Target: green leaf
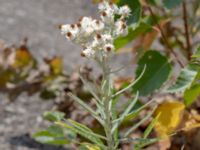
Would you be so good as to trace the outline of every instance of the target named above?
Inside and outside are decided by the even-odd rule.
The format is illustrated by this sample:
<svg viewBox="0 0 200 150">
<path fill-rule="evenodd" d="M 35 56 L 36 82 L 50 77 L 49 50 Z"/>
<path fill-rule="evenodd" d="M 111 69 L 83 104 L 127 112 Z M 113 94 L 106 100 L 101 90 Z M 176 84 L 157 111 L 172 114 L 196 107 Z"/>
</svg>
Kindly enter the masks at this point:
<svg viewBox="0 0 200 150">
<path fill-rule="evenodd" d="M 70 125 L 69 125 L 65 123 L 60 122 L 56 122 L 56 124 L 64 128 L 71 130 L 71 131 L 76 133 L 85 138 L 98 145 L 102 146 L 103 144 L 103 143 L 100 138 L 104 138 L 104 137 L 95 133 L 90 129 L 84 125 L 81 124 L 72 120 L 67 120 L 72 124 Z"/>
<path fill-rule="evenodd" d="M 163 19 L 161 18 L 156 16 L 157 18 L 155 23 L 155 18 L 152 18 L 152 16 L 147 16 L 149 17 L 146 17 L 140 20 L 140 22 L 132 24 L 129 26 L 129 30 L 128 35 L 124 37 L 120 37 L 115 40 L 114 43 L 116 50 L 117 50 L 125 46 L 140 35 L 146 33 L 150 31 L 152 31 L 152 26 L 159 22 L 159 21 Z"/>
<path fill-rule="evenodd" d="M 174 85 L 172 85 L 169 89 L 168 87 L 167 92 L 174 93 L 179 92 L 183 92 L 188 88 L 190 87 L 197 74 L 196 70 L 192 67 L 194 66 L 188 65 L 187 67 L 182 69 Z"/>
<path fill-rule="evenodd" d="M 58 145 L 63 145 L 68 144 L 70 143 L 70 139 L 67 139 L 64 134 L 63 130 L 59 126 L 53 125 L 51 126 L 46 130 L 45 130 L 38 132 L 35 134 L 33 136 L 36 141 L 47 144 Z"/>
<path fill-rule="evenodd" d="M 133 126 L 125 132 L 124 136 L 127 137 L 128 136 L 134 131 L 141 125 L 146 121 L 149 119 L 150 119 L 150 118 L 154 112 L 156 107 L 155 107 L 151 112 L 147 114 L 144 118 L 135 124 L 133 125 L 135 126 Z"/>
<path fill-rule="evenodd" d="M 129 0 L 120 0 L 118 3 L 119 6 L 128 5 L 131 10 L 131 16 L 129 16 L 128 20 L 128 24 L 131 24 L 139 22 L 140 18 L 141 18 L 141 14 L 142 10 L 141 5 L 139 1 L 140 0 L 131 0 L 133 1 Z"/>
<path fill-rule="evenodd" d="M 194 58 L 200 58 L 200 46 L 199 46 L 194 54 L 194 55 L 191 56 Z"/>
<path fill-rule="evenodd" d="M 49 121 L 54 122 L 60 121 L 64 118 L 65 114 L 60 112 L 55 111 L 53 112 L 48 111 L 43 114 L 43 118 Z"/>
<path fill-rule="evenodd" d="M 115 124 L 114 124 L 112 129 L 112 133 L 116 132 L 115 131 L 123 121 L 128 114 L 129 114 L 131 110 L 135 105 L 138 100 L 139 93 L 137 92 L 136 96 L 135 97 L 130 103 L 124 111 L 120 116 L 115 122 Z"/>
<path fill-rule="evenodd" d="M 79 150 L 101 150 L 98 146 L 88 143 L 81 143 L 81 147 L 80 145 Z"/>
<path fill-rule="evenodd" d="M 168 78 L 170 74 L 171 70 L 171 66 L 166 57 L 162 55 L 159 52 L 152 50 L 148 51 L 144 54 L 144 55 L 139 61 L 138 66 L 136 72 L 136 78 L 140 75 L 145 65 L 146 65 L 146 70 L 144 74 L 138 82 L 133 86 L 133 90 L 134 92 L 139 91 L 140 95 L 145 96 L 160 88 L 162 85 Z"/>
<path fill-rule="evenodd" d="M 154 118 L 153 119 L 144 132 L 144 134 L 143 138 L 146 139 L 152 131 L 154 127 L 157 122 L 158 118 L 159 118 L 160 114 L 159 114 Z"/>
<path fill-rule="evenodd" d="M 142 22 L 138 24 L 133 27 L 131 27 L 133 26 L 129 27 L 128 35 L 124 37 L 120 37 L 115 40 L 114 43 L 116 50 L 125 46 L 129 43 L 139 35 L 142 33 L 146 32 L 147 30 L 151 28 L 151 26 L 143 22 Z"/>
<path fill-rule="evenodd" d="M 94 137 L 92 138 L 96 138 L 96 141 L 99 141 L 97 142 L 102 144 L 102 140 L 101 142 L 100 138 L 105 139 L 105 137 L 98 134 L 94 133 L 91 129 L 84 125 L 70 119 L 68 121 L 76 128 L 83 132 L 87 133 L 87 135 L 90 134 Z"/>
<path fill-rule="evenodd" d="M 135 119 L 133 118 L 137 117 L 140 112 L 147 107 L 153 102 L 155 101 L 153 100 L 150 101 L 141 106 L 135 110 L 134 110 L 126 116 L 125 120 L 127 121 L 128 120 Z"/>
<path fill-rule="evenodd" d="M 55 91 L 51 90 L 53 91 L 47 89 L 43 89 L 40 94 L 40 96 L 43 100 L 47 100 L 56 98 L 56 94 Z"/>
<path fill-rule="evenodd" d="M 168 9 L 171 9 L 176 7 L 180 5 L 184 0 L 163 0 L 163 2 L 164 6 Z"/>
<path fill-rule="evenodd" d="M 197 100 L 200 95 L 200 71 L 199 71 L 190 88 L 185 91 L 184 94 L 184 102 L 186 105 L 187 106 L 191 105 L 195 100 Z"/>
</svg>

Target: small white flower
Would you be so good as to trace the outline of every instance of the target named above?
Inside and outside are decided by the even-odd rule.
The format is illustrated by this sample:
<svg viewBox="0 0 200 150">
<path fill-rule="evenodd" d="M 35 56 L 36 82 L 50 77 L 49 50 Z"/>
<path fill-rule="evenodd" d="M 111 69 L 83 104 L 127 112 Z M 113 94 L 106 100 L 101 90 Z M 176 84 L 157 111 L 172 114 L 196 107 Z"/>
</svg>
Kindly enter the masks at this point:
<svg viewBox="0 0 200 150">
<path fill-rule="evenodd" d="M 72 24 L 73 25 L 67 24 L 66 25 L 62 25 L 61 28 L 61 33 L 65 35 L 68 40 L 74 40 L 76 38 L 79 31 L 79 29 L 76 25 Z"/>
<path fill-rule="evenodd" d="M 82 55 L 88 58 L 93 58 L 103 57 L 101 56 L 106 57 L 108 56 L 108 52 L 113 51 L 115 47 L 114 46 L 113 44 L 115 39 L 120 36 L 124 36 L 128 34 L 128 28 L 125 21 L 126 19 L 129 15 L 131 11 L 128 7 L 129 6 L 124 6 L 119 8 L 116 4 L 113 3 L 108 0 L 103 0 L 99 5 L 98 7 L 101 15 L 101 19 L 99 20 L 93 19 L 90 17 L 85 17 L 81 18 L 77 24 L 69 25 L 65 25 L 61 26 L 61 33 L 65 35 L 67 39 L 71 40 L 75 43 L 80 45 L 83 47 L 87 47 L 82 51 Z M 115 15 L 119 15 L 119 17 L 115 19 Z"/>
<path fill-rule="evenodd" d="M 104 46 L 104 51 L 109 52 L 113 51 L 114 49 L 114 45 L 109 43 Z"/>
<path fill-rule="evenodd" d="M 81 28 L 85 34 L 85 36 L 87 36 L 91 35 L 94 31 L 93 24 L 92 26 L 92 21 L 93 21 L 91 17 L 83 17 L 81 21 L 80 20 Z"/>
<path fill-rule="evenodd" d="M 82 55 L 88 58 L 94 58 L 95 54 L 95 51 L 94 50 L 90 48 L 87 48 L 82 51 Z"/>
<path fill-rule="evenodd" d="M 118 14 L 119 13 L 119 9 L 117 5 L 113 3 L 111 4 L 110 5 L 111 10 L 112 9 L 114 14 Z"/>
<path fill-rule="evenodd" d="M 101 17 L 102 21 L 107 24 L 109 24 L 113 22 L 114 22 L 114 17 L 113 13 L 110 9 L 108 10 L 107 10 L 103 12 L 102 11 Z"/>
<path fill-rule="evenodd" d="M 102 40 L 103 39 L 105 43 L 113 43 L 113 39 L 114 40 L 112 36 L 109 34 L 103 34 L 102 36 Z"/>
<path fill-rule="evenodd" d="M 100 3 L 99 2 L 98 8 L 100 12 L 105 11 L 108 7 L 108 3 L 104 1 Z"/>
<path fill-rule="evenodd" d="M 100 31 L 104 29 L 104 23 L 98 20 L 93 20 L 92 23 L 93 29 L 96 31 Z"/>
<path fill-rule="evenodd" d="M 119 15 L 122 15 L 124 17 L 128 17 L 129 16 L 131 12 L 130 8 L 126 5 L 121 7 L 120 7 L 119 11 Z"/>
<path fill-rule="evenodd" d="M 115 31 L 115 35 L 116 37 L 121 36 L 126 36 L 128 34 L 128 30 L 127 26 L 125 22 L 121 20 L 117 21 L 115 24 L 115 29 L 116 27 Z"/>
<path fill-rule="evenodd" d="M 64 25 L 62 25 L 61 28 L 61 34 L 65 34 L 70 31 L 70 25 L 68 24 Z"/>
</svg>

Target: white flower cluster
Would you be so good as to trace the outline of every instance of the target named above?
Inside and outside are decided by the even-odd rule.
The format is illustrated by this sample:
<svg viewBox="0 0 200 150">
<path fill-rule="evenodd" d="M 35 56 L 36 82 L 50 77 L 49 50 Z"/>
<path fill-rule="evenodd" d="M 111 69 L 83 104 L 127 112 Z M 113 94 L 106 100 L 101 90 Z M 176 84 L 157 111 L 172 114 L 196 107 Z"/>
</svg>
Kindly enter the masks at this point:
<svg viewBox="0 0 200 150">
<path fill-rule="evenodd" d="M 81 45 L 84 49 L 82 52 L 82 56 L 84 56 L 88 58 L 93 58 L 98 57 L 99 54 L 103 54 L 103 56 L 107 56 L 109 52 L 113 51 L 114 47 L 113 43 L 116 38 L 120 36 L 124 36 L 128 34 L 128 29 L 126 23 L 126 19 L 129 15 L 131 11 L 128 6 L 125 6 L 119 7 L 115 4 L 114 3 L 103 0 L 104 1 L 100 2 L 98 7 L 101 15 L 100 20 L 97 20 L 90 17 L 82 17 L 77 24 L 70 24 L 62 25 L 61 28 L 61 33 L 66 36 L 67 39 Z"/>
</svg>

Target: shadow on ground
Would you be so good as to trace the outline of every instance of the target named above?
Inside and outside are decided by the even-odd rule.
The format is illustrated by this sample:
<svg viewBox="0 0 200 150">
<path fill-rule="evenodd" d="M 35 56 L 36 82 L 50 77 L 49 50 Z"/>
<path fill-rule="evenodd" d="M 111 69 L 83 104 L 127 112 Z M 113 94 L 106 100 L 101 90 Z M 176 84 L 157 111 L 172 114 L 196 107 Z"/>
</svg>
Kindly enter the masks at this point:
<svg viewBox="0 0 200 150">
<path fill-rule="evenodd" d="M 17 136 L 12 137 L 9 139 L 9 143 L 14 146 L 21 146 L 29 148 L 33 148 L 39 150 L 70 150 L 59 146 L 55 146 L 44 144 L 42 144 L 36 141 L 27 133 L 28 134 L 25 134 Z"/>
</svg>

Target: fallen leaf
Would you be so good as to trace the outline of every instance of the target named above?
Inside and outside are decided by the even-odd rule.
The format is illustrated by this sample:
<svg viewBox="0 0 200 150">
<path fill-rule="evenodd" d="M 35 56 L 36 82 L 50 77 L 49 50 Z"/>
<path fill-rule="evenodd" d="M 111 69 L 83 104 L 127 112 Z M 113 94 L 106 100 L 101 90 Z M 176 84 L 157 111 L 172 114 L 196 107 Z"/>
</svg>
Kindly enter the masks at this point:
<svg viewBox="0 0 200 150">
<path fill-rule="evenodd" d="M 160 115 L 157 121 L 155 126 L 155 130 L 157 133 L 159 137 L 164 138 L 168 137 L 168 136 L 174 132 L 179 125 L 182 119 L 183 114 L 185 106 L 182 102 L 174 101 L 168 101 L 170 102 L 165 102 L 159 105 L 155 112 L 155 116 L 157 116 L 159 113 Z"/>
</svg>

